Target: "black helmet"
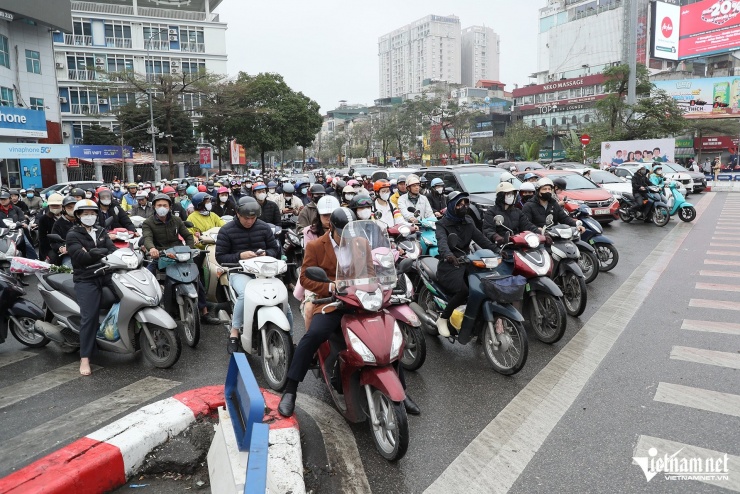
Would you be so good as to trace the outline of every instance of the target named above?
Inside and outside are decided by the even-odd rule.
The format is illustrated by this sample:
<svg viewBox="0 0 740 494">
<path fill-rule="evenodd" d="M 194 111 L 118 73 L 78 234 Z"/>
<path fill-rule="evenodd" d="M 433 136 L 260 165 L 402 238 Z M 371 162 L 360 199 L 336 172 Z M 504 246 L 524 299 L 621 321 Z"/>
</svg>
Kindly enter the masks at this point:
<svg viewBox="0 0 740 494">
<path fill-rule="evenodd" d="M 343 180 L 338 180 L 334 181 L 336 182 L 335 188 L 337 191 L 341 191 L 347 185 L 345 181 Z"/>
<path fill-rule="evenodd" d="M 78 187 L 74 187 L 76 188 L 71 189 L 68 195 L 73 196 L 85 197 L 86 195 L 85 191 Z"/>
<path fill-rule="evenodd" d="M 214 184 L 213 180 L 208 180 L 206 184 L 206 185 L 211 187 L 215 185 Z"/>
<path fill-rule="evenodd" d="M 7 191 L 4 190 L 0 191 L 0 199 L 10 199 L 10 193 Z"/>
<path fill-rule="evenodd" d="M 153 202 L 152 200 L 152 205 L 156 203 L 159 200 L 166 200 L 170 205 L 171 207 L 172 203 L 172 199 L 169 195 L 162 193 L 160 193 L 155 196 Z"/>
<path fill-rule="evenodd" d="M 316 194 L 318 194 L 325 195 L 326 191 L 324 186 L 318 183 L 315 183 L 310 187 L 309 192 L 312 198 Z"/>
<path fill-rule="evenodd" d="M 421 176 L 419 180 L 422 187 L 425 187 L 428 182 L 428 180 L 425 176 Z"/>
<path fill-rule="evenodd" d="M 249 196 L 245 196 L 240 199 L 238 205 L 237 210 L 237 214 L 241 217 L 248 218 L 255 217 L 259 217 L 261 214 L 261 208 L 257 200 Z"/>
<path fill-rule="evenodd" d="M 341 235 L 343 229 L 349 222 L 356 221 L 356 217 L 354 213 L 351 209 L 345 207 L 341 207 L 334 210 L 330 217 L 330 222 L 332 226 L 337 233 Z"/>
<path fill-rule="evenodd" d="M 372 207 L 373 201 L 369 195 L 362 194 L 358 194 L 351 199 L 347 207 L 354 211 L 358 208 Z"/>
<path fill-rule="evenodd" d="M 565 179 L 561 177 L 556 177 L 558 178 L 553 179 L 553 182 L 554 186 L 561 190 L 566 190 L 567 188 L 567 183 Z"/>
<path fill-rule="evenodd" d="M 70 204 L 76 204 L 77 200 L 76 198 L 70 195 L 67 196 L 63 198 L 62 204 L 64 208 Z"/>
</svg>

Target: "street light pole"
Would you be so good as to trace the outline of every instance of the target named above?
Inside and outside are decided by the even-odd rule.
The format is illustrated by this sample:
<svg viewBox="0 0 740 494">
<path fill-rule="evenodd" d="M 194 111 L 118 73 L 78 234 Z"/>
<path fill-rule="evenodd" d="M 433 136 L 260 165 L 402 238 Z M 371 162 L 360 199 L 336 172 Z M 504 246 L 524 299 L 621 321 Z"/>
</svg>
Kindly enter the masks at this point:
<svg viewBox="0 0 740 494">
<path fill-rule="evenodd" d="M 155 176 L 155 182 L 161 182 L 161 169 L 157 162 L 156 147 L 155 132 L 154 125 L 152 87 L 147 90 L 150 109 L 150 129 L 152 140 L 152 148 L 153 164 Z M 158 36 L 162 31 L 169 31 L 166 27 L 151 34 L 148 39 L 146 48 L 147 54 L 147 58 L 152 66 L 152 74 L 154 74 L 154 66 L 150 51 L 151 43 L 154 36 Z"/>
</svg>

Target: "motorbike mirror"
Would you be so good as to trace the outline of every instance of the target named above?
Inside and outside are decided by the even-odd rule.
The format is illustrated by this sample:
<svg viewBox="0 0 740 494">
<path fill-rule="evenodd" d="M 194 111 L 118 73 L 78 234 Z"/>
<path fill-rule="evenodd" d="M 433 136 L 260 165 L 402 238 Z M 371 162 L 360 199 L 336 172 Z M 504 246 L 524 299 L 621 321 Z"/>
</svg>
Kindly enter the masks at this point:
<svg viewBox="0 0 740 494">
<path fill-rule="evenodd" d="M 380 220 L 382 217 L 382 212 L 380 211 L 376 211 L 374 215 L 374 216 L 376 220 Z"/>
<path fill-rule="evenodd" d="M 418 210 L 417 209 L 414 213 L 414 216 L 418 218 L 419 217 L 421 216 L 421 212 Z"/>
<path fill-rule="evenodd" d="M 306 277 L 313 281 L 320 282 L 329 283 L 332 281 L 328 277 L 326 273 L 322 268 L 316 266 L 312 266 L 305 269 Z"/>
<path fill-rule="evenodd" d="M 187 228 L 193 228 L 194 226 L 194 224 L 193 223 L 189 221 L 185 221 L 184 224 Z"/>
<path fill-rule="evenodd" d="M 451 187 L 445 187 L 444 189 L 444 193 L 447 194 L 449 194 L 453 192 L 455 190 Z"/>
<path fill-rule="evenodd" d="M 548 226 L 553 224 L 553 216 L 552 214 L 548 214 L 546 218 L 546 225 Z"/>
<path fill-rule="evenodd" d="M 494 221 L 496 225 L 502 225 L 504 220 L 503 216 L 501 215 L 497 215 L 494 217 Z"/>
<path fill-rule="evenodd" d="M 47 237 L 47 239 L 58 242 L 64 242 L 65 240 L 60 236 L 56 234 L 48 234 Z"/>
<path fill-rule="evenodd" d="M 452 249 L 457 249 L 459 245 L 460 241 L 459 237 L 454 233 L 453 233 L 448 236 L 448 246 Z"/>
<path fill-rule="evenodd" d="M 397 273 L 400 274 L 404 274 L 410 271 L 413 265 L 414 261 L 413 259 L 407 258 L 401 261 L 398 266 Z"/>
</svg>

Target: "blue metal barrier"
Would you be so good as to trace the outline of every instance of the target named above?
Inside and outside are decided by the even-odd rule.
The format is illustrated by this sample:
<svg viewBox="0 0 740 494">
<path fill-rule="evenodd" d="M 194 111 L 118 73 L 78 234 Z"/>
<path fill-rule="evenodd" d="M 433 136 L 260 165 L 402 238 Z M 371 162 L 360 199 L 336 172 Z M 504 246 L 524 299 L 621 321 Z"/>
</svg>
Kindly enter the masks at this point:
<svg viewBox="0 0 740 494">
<path fill-rule="evenodd" d="M 269 444 L 268 440 L 269 432 L 269 425 L 261 423 L 254 425 L 248 460 L 244 493 L 247 494 L 261 494 L 266 492 L 266 485 L 268 452 Z"/>
</svg>

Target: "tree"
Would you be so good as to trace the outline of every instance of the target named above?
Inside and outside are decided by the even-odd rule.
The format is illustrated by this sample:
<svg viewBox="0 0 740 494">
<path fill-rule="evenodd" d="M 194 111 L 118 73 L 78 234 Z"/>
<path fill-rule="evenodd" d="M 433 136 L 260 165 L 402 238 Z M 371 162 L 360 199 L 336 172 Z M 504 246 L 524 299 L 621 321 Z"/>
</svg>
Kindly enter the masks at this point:
<svg viewBox="0 0 740 494">
<path fill-rule="evenodd" d="M 524 161 L 537 161 L 539 158 L 540 144 L 536 142 L 525 142 L 520 145 L 520 155 Z"/>
<path fill-rule="evenodd" d="M 623 64 L 605 69 L 602 73 L 606 79 L 604 86 L 606 97 L 598 101 L 596 105 L 597 111 L 607 124 L 612 134 L 621 130 L 621 125 L 626 119 L 628 115 L 628 106 L 625 101 L 628 90 L 629 71 L 629 64 Z M 644 64 L 637 64 L 636 85 L 636 93 L 638 97 L 649 97 L 653 86 L 649 79 L 649 72 Z"/>
<path fill-rule="evenodd" d="M 95 123 L 84 130 L 83 139 L 83 145 L 120 145 L 120 140 L 110 129 L 103 127 L 96 123 Z"/>
<path fill-rule="evenodd" d="M 548 133 L 541 127 L 535 127 L 527 126 L 521 121 L 507 127 L 501 143 L 502 146 L 512 160 L 522 149 L 522 144 L 526 143 L 530 146 L 534 144 L 539 149 L 545 141 Z"/>
<path fill-rule="evenodd" d="M 154 103 L 154 118 L 155 126 L 160 122 L 168 118 L 169 136 L 166 140 L 156 139 L 158 153 L 170 153 L 174 151 L 181 153 L 193 153 L 197 147 L 193 134 L 193 128 L 189 113 L 182 110 L 170 112 L 170 116 L 166 117 L 167 110 L 159 103 Z M 151 136 L 148 132 L 148 126 L 143 128 L 140 124 L 150 119 L 149 109 L 148 105 L 138 105 L 134 103 L 130 103 L 119 108 L 116 113 L 118 119 L 123 129 L 131 129 L 124 132 L 125 142 L 137 149 L 149 149 L 151 145 Z"/>
<path fill-rule="evenodd" d="M 211 144 L 218 150 L 219 160 L 219 174 L 222 173 L 223 164 L 224 160 L 229 160 L 229 141 L 231 136 L 228 131 L 228 121 L 238 111 L 235 102 L 235 89 L 233 84 L 226 82 L 219 82 L 212 87 L 210 92 L 203 95 L 198 111 L 201 115 L 198 124 L 198 130 L 202 135 L 205 141 Z"/>
<path fill-rule="evenodd" d="M 298 92 L 292 99 L 292 104 L 296 107 L 286 109 L 294 112 L 291 123 L 295 134 L 292 143 L 302 148 L 302 159 L 305 166 L 306 161 L 306 148 L 311 146 L 315 139 L 316 135 L 322 127 L 323 119 L 320 113 L 320 107 L 318 103 L 306 96 L 302 92 Z"/>
</svg>

